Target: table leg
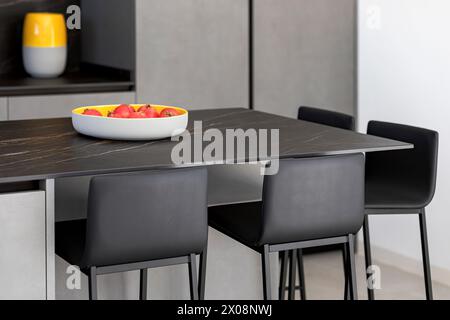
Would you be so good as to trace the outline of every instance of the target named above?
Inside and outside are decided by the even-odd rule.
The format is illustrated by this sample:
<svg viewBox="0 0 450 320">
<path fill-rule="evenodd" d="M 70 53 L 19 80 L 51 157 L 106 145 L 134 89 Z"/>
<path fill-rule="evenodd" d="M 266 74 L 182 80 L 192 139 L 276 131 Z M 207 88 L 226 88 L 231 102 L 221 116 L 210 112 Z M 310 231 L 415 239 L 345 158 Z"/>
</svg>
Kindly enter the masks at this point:
<svg viewBox="0 0 450 320">
<path fill-rule="evenodd" d="M 45 191 L 46 202 L 45 206 L 46 212 L 45 216 L 46 218 L 46 296 L 47 300 L 56 300 L 55 293 L 56 289 L 55 282 L 55 181 L 52 179 L 48 179 L 40 181 L 40 189 Z"/>
</svg>

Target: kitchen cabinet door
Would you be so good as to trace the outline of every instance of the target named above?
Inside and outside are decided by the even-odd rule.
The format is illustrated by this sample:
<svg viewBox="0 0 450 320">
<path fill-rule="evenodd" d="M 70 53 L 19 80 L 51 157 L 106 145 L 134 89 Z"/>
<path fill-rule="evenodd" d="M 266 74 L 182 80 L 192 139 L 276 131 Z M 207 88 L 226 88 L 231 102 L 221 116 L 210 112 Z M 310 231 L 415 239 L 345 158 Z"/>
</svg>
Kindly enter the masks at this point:
<svg viewBox="0 0 450 320">
<path fill-rule="evenodd" d="M 76 94 L 58 95 L 46 95 L 34 96 L 12 97 L 9 98 L 9 120 L 16 120 L 65 117 L 70 117 L 73 109 L 79 106 L 109 104 L 134 103 L 135 99 L 135 92 L 117 92 L 115 93 Z"/>
<path fill-rule="evenodd" d="M 157 103 L 184 106 L 190 109 L 236 107 L 248 107 L 248 69 L 249 64 L 248 51 L 248 0 L 136 0 L 137 38 L 137 101 L 143 103 Z"/>
<path fill-rule="evenodd" d="M 355 0 L 255 0 L 254 5 L 254 97 L 255 109 L 296 118 L 299 105 L 309 105 L 352 114 L 354 110 L 355 80 Z"/>
<path fill-rule="evenodd" d="M 41 191 L 34 191 L 32 192 L 12 193 L 0 194 L 0 299 L 15 300 L 41 300 L 46 299 L 46 223 L 45 200 L 45 192 Z"/>
<path fill-rule="evenodd" d="M 4 98 L 0 97 L 0 121 L 8 120 L 7 119 L 7 98 Z"/>
</svg>

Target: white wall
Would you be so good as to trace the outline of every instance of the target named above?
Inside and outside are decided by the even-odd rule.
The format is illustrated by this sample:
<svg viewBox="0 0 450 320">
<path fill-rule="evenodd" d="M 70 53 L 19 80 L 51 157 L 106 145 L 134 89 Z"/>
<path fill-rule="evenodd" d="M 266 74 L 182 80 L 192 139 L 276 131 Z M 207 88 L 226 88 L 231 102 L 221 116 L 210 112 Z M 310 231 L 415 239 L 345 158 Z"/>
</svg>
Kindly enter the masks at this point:
<svg viewBox="0 0 450 320">
<path fill-rule="evenodd" d="M 359 55 L 359 89 L 358 108 L 360 129 L 365 130 L 368 120 L 375 119 L 409 124 L 437 130 L 440 134 L 440 150 L 437 195 L 427 211 L 431 264 L 436 267 L 435 278 L 442 273 L 440 268 L 450 271 L 450 170 L 447 165 L 450 161 L 450 18 L 450 0 L 359 0 Z M 410 258 L 421 260 L 418 216 L 389 216 L 371 218 L 371 228 L 372 244 Z M 450 277 L 438 279 L 450 282 Z M 375 17 L 379 10 L 379 22 Z"/>
</svg>

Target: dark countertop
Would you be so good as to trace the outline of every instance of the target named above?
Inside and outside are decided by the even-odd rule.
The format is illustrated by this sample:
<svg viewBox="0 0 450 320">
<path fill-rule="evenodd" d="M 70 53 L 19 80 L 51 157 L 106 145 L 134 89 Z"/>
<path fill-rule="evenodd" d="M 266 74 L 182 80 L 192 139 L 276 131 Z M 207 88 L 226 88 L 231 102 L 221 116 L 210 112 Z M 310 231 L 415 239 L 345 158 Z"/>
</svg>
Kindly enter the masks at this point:
<svg viewBox="0 0 450 320">
<path fill-rule="evenodd" d="M 78 176 L 174 167 L 171 158 L 172 148 L 178 143 L 167 140 L 140 142 L 123 142 L 96 139 L 80 135 L 74 131 L 70 118 L 0 122 L 0 183 L 49 179 L 61 177 Z M 193 132 L 193 120 L 203 120 L 203 129 L 216 128 L 220 130 L 240 128 L 245 130 L 250 128 L 261 129 L 280 129 L 280 158 L 307 157 L 365 152 L 412 148 L 412 145 L 400 142 L 292 119 L 246 109 L 219 109 L 217 110 L 190 111 L 189 131 Z M 205 163 L 194 161 L 186 165 L 201 165 Z"/>
<path fill-rule="evenodd" d="M 134 83 L 131 79 L 131 75 L 129 71 L 116 70 L 116 69 L 85 64 L 79 69 L 65 73 L 60 77 L 52 79 L 35 79 L 23 73 L 0 76 L 0 96 L 17 96 L 30 95 L 53 94 L 86 93 L 99 92 L 131 91 L 134 87 Z"/>
</svg>

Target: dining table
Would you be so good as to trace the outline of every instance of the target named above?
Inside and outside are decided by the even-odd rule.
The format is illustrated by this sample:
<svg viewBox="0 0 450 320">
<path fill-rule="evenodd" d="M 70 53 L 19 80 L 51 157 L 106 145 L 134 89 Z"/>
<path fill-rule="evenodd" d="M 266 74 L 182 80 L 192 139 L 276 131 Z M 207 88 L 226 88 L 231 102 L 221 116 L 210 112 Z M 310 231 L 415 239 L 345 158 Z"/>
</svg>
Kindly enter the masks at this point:
<svg viewBox="0 0 450 320">
<path fill-rule="evenodd" d="M 245 171 L 249 158 L 238 157 L 233 153 L 224 153 L 222 160 L 213 162 L 197 157 L 179 164 L 173 162 L 172 151 L 179 142 L 171 138 L 153 141 L 117 141 L 93 138 L 79 134 L 74 129 L 70 118 L 57 118 L 0 122 L 0 298 L 13 298 L 27 292 L 26 298 L 50 299 L 61 298 L 57 292 L 67 290 L 65 294 L 82 296 L 80 289 L 69 290 L 66 281 L 71 274 L 70 267 L 56 263 L 55 246 L 55 222 L 65 219 L 73 219 L 86 214 L 86 202 L 89 179 L 93 176 L 194 166 L 225 167 L 236 165 Z M 402 150 L 414 148 L 411 144 L 253 110 L 241 108 L 190 110 L 187 130 L 193 137 L 213 128 L 226 135 L 227 130 L 278 130 L 277 152 L 258 156 L 257 162 L 264 164 L 275 160 L 295 158 L 332 156 L 346 154 Z M 260 261 L 237 243 L 214 230 L 210 230 L 208 250 L 207 298 L 258 298 L 262 293 L 258 270 Z M 187 274 L 181 268 L 167 271 L 156 271 L 150 277 L 150 293 L 150 297 L 161 298 L 173 297 L 173 292 L 181 291 L 179 284 Z M 105 284 L 103 288 L 105 296 L 114 298 L 134 296 L 135 289 L 137 298 L 138 276 L 126 275 L 121 278 L 110 278 L 111 284 Z M 132 289 L 117 289 L 117 280 L 128 282 Z M 218 175 L 212 184 L 223 188 Z M 194 131 L 197 121 L 201 121 L 201 132 Z M 235 264 L 237 258 L 242 262 L 240 269 Z M 200 148 L 207 146 L 204 140 Z"/>
</svg>

